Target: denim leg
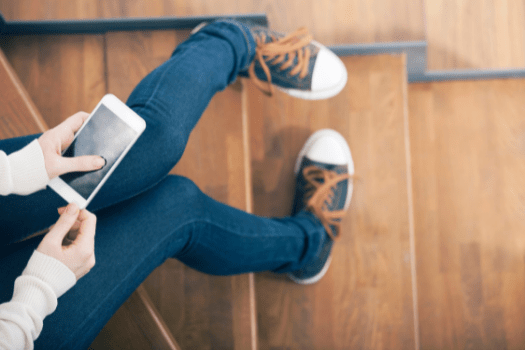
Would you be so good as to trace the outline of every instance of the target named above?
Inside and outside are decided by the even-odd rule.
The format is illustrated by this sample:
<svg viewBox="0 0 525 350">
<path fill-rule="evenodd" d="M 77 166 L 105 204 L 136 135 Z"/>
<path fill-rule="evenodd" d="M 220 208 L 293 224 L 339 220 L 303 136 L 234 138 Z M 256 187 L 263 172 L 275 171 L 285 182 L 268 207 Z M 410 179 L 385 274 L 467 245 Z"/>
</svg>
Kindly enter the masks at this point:
<svg viewBox="0 0 525 350">
<path fill-rule="evenodd" d="M 157 68 L 141 81 L 129 97 L 127 104 L 146 120 L 146 130 L 102 188 L 88 208 L 94 212 L 132 197 L 152 187 L 164 178 L 178 161 L 182 155 L 190 134 L 214 94 L 235 80 L 240 70 L 247 68 L 254 56 L 255 44 L 248 28 L 236 21 L 218 21 L 205 27 L 178 46 L 169 60 Z M 0 237 L 0 246 L 21 240 L 29 235 L 52 225 L 59 218 L 55 208 L 67 204 L 53 190 L 47 189 L 28 196 L 13 196 L 0 197 L 0 225 L 2 233 Z M 0 141 L 0 149 L 8 153 L 19 150 L 39 135 Z"/>
<path fill-rule="evenodd" d="M 56 349 L 87 348 L 111 316 L 148 275 L 168 258 L 174 257 L 203 272 L 219 275 L 227 275 L 252 271 L 270 270 L 283 272 L 297 269 L 314 256 L 319 248 L 323 229 L 321 224 L 304 213 L 295 218 L 275 219 L 261 218 L 222 204 L 205 195 L 188 179 L 178 176 L 170 176 L 150 190 L 114 206 L 99 211 L 95 246 L 96 266 L 70 290 L 59 299 L 57 310 L 45 320 L 42 334 L 35 343 L 36 349 Z M 21 273 L 30 255 L 41 239 L 36 238 L 23 243 L 24 247 L 1 258 L 0 285 L 0 303 L 10 299 L 15 278 Z"/>
</svg>

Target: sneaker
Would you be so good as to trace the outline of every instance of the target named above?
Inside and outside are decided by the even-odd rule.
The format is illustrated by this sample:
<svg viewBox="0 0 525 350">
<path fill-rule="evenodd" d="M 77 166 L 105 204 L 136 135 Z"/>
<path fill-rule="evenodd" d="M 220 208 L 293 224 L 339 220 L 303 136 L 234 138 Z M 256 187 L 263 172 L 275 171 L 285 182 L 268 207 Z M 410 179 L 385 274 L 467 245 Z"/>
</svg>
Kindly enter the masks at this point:
<svg viewBox="0 0 525 350">
<path fill-rule="evenodd" d="M 347 80 L 347 71 L 342 61 L 331 51 L 324 46 L 313 40 L 306 28 L 302 28 L 286 36 L 261 26 L 251 26 L 250 30 L 256 42 L 256 54 L 247 72 L 241 72 L 241 76 L 249 76 L 257 87 L 266 94 L 271 96 L 274 91 L 274 86 L 294 97 L 310 100 L 326 99 L 336 95 L 345 87 Z"/>
<path fill-rule="evenodd" d="M 344 137 L 334 130 L 324 129 L 316 132 L 308 139 L 300 152 L 294 168 L 297 181 L 292 216 L 303 210 L 309 211 L 317 217 L 325 228 L 326 234 L 323 238 L 320 251 L 316 258 L 301 269 L 288 274 L 289 278 L 298 284 L 313 284 L 320 280 L 326 273 L 331 263 L 331 251 L 334 241 L 340 238 L 341 220 L 349 206 L 353 189 L 353 182 L 354 166 L 350 150 Z"/>
</svg>

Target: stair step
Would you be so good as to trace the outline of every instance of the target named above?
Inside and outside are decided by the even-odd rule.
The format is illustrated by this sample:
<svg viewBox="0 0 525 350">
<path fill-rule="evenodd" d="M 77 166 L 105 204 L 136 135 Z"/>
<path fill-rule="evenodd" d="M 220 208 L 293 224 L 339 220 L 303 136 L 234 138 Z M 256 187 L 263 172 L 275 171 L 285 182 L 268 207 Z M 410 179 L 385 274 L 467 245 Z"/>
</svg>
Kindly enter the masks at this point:
<svg viewBox="0 0 525 350">
<path fill-rule="evenodd" d="M 44 132 L 48 127 L 29 96 L 11 65 L 4 54 L 0 49 L 0 84 L 2 93 L 0 95 L 0 139 L 4 139 L 9 138 Z"/>
<path fill-rule="evenodd" d="M 181 348 L 171 334 L 167 326 L 152 302 L 142 284 L 121 307 L 108 323 L 102 330 L 90 347 L 89 350 L 104 349 L 116 349 L 120 348 L 133 349 L 141 350 L 148 349 L 158 349 L 181 350 Z M 135 336 L 139 334 L 142 336 Z"/>
<path fill-rule="evenodd" d="M 411 84 L 409 88 L 410 134 L 414 188 L 416 247 L 420 315 L 421 347 L 445 349 L 474 348 L 478 349 L 493 348 L 497 349 L 520 348 L 525 344 L 525 281 L 523 277 L 525 270 L 523 233 L 525 229 L 525 188 L 523 180 L 525 166 L 524 79 L 496 80 Z"/>
<path fill-rule="evenodd" d="M 143 284 L 167 325 L 183 349 L 227 348 L 232 349 L 253 349 L 256 343 L 256 325 L 250 321 L 255 319 L 253 276 L 217 277 L 200 273 L 187 267 L 175 260 L 170 260 L 154 271 Z M 250 187 L 246 173 L 249 163 L 245 151 L 245 128 L 242 110 L 242 85 L 235 84 L 214 97 L 191 135 L 184 154 L 172 173 L 186 176 L 195 182 L 201 190 L 215 199 L 246 211 L 252 201 L 246 189 Z M 124 101 L 135 85 L 148 73 L 170 57 L 174 47 L 188 36 L 189 32 L 170 32 L 112 33 L 107 35 L 108 89 Z"/>
<path fill-rule="evenodd" d="M 12 137 L 42 132 L 50 125 L 54 126 L 78 110 L 91 110 L 106 92 L 104 58 L 104 45 L 103 36 L 69 36 L 65 37 L 29 36 L 13 38 L 2 37 L 2 45 L 15 68 L 10 71 L 3 68 L 10 64 L 0 55 L 0 81 L 3 93 L 0 98 L 2 118 L 1 137 Z M 157 311 L 152 305 L 143 287 L 139 287 L 110 321 L 107 326 L 91 347 L 91 350 L 113 348 L 107 344 L 119 344 L 119 347 L 136 345 L 138 349 L 177 349 L 176 343 Z M 36 109 L 45 111 L 44 120 Z M 23 86 L 28 87 L 29 94 L 24 91 Z M 30 96 L 37 102 L 32 104 Z"/>
<path fill-rule="evenodd" d="M 287 216 L 291 209 L 295 184 L 293 168 L 297 154 L 310 134 L 321 128 L 331 128 L 340 132 L 348 141 L 354 158 L 356 173 L 353 198 L 347 218 L 343 220 L 342 240 L 335 245 L 332 264 L 326 276 L 317 284 L 310 286 L 295 285 L 284 277 L 265 273 L 256 275 L 257 304 L 259 319 L 260 349 L 317 349 L 381 348 L 408 349 L 416 346 L 412 285 L 410 211 L 408 196 L 409 180 L 407 176 L 406 90 L 407 86 L 405 56 L 343 57 L 349 74 L 347 86 L 338 96 L 324 101 L 307 101 L 294 99 L 279 91 L 273 98 L 264 97 L 251 83 L 248 89 L 248 101 L 254 194 L 254 214 L 266 216 Z"/>
</svg>

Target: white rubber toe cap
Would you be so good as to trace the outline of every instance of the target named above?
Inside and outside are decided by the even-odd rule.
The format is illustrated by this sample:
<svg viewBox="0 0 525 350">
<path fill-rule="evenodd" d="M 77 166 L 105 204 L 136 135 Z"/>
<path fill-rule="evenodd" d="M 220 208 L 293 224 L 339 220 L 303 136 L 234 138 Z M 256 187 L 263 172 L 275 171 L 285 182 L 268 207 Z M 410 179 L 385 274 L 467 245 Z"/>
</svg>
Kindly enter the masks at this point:
<svg viewBox="0 0 525 350">
<path fill-rule="evenodd" d="M 348 164 L 348 158 L 339 144 L 334 138 L 329 136 L 325 136 L 318 139 L 312 144 L 310 149 L 304 154 L 311 160 L 324 163 L 340 165 Z"/>
<path fill-rule="evenodd" d="M 320 51 L 318 53 L 312 75 L 312 81 L 311 90 L 313 93 L 335 95 L 341 91 L 346 84 L 347 78 L 347 73 L 346 68 L 343 63 L 332 51 L 321 45 Z"/>
<path fill-rule="evenodd" d="M 354 166 L 353 161 L 349 147 L 343 136 L 336 131 L 331 129 L 321 129 L 310 136 L 301 150 L 298 157 L 293 171 L 297 174 L 299 170 L 303 157 L 306 156 L 311 160 L 327 164 L 348 165 L 348 174 L 354 174 Z"/>
</svg>

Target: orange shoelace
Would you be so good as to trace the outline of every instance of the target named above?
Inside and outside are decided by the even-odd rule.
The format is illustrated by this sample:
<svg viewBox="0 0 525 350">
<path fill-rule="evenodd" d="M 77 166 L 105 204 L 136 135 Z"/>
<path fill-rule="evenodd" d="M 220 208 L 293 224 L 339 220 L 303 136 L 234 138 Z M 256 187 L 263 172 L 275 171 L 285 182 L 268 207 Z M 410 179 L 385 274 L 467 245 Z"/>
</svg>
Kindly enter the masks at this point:
<svg viewBox="0 0 525 350">
<path fill-rule="evenodd" d="M 281 64 L 286 58 L 288 54 L 288 59 L 280 66 L 280 70 L 285 70 L 293 65 L 295 57 L 297 57 L 297 65 L 290 71 L 290 75 L 294 76 L 298 74 L 302 80 L 308 73 L 311 51 L 308 45 L 311 41 L 312 37 L 306 28 L 301 28 L 296 31 L 284 37 L 278 39 L 271 34 L 271 42 L 266 43 L 266 35 L 263 33 L 255 37 L 256 45 L 256 50 L 255 57 L 250 66 L 248 72 L 255 85 L 262 91 L 269 96 L 273 94 L 274 88 L 271 84 L 271 77 L 270 70 L 267 64 L 274 65 Z M 255 73 L 255 60 L 259 62 L 267 78 L 267 82 L 261 81 Z"/>
<path fill-rule="evenodd" d="M 327 208 L 332 204 L 335 196 L 334 192 L 337 185 L 340 182 L 353 177 L 348 174 L 337 174 L 336 172 L 323 169 L 313 165 L 303 168 L 303 175 L 308 184 L 306 185 L 305 202 L 306 210 L 310 211 L 320 220 L 329 236 L 335 241 L 340 237 L 339 233 L 341 228 L 341 220 L 346 211 L 342 210 L 331 211 Z M 331 230 L 333 226 L 335 229 Z"/>
</svg>

